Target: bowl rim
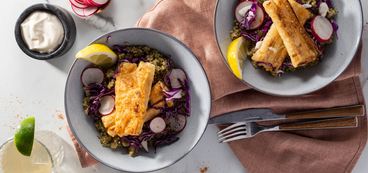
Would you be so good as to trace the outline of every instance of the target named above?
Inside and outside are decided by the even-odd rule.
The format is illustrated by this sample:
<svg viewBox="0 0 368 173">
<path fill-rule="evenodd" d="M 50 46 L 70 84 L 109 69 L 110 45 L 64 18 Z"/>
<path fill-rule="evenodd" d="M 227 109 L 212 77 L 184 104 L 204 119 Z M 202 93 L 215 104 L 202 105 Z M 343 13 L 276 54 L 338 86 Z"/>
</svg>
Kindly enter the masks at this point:
<svg viewBox="0 0 368 173">
<path fill-rule="evenodd" d="M 18 18 L 16 22 L 14 32 L 16 41 L 20 49 L 27 55 L 35 59 L 40 60 L 46 60 L 61 56 L 65 54 L 72 46 L 67 46 L 70 44 L 74 45 L 75 36 L 73 36 L 73 32 L 77 33 L 76 32 L 76 28 L 74 20 L 70 14 L 65 10 L 58 6 L 46 3 L 39 3 L 30 6 L 23 11 Z M 59 46 L 53 51 L 50 53 L 40 53 L 29 49 L 23 38 L 23 35 L 20 27 L 23 21 L 31 14 L 37 11 L 49 12 L 54 15 L 58 18 L 61 23 L 63 27 L 64 33 L 63 39 Z"/>
<path fill-rule="evenodd" d="M 160 170 L 168 167 L 178 162 L 179 161 L 192 151 L 202 138 L 208 126 L 208 121 L 209 121 L 212 109 L 212 94 L 210 85 L 206 71 L 205 71 L 203 66 L 198 59 L 194 53 L 183 43 L 179 40 L 173 36 L 169 34 L 162 31 L 151 28 L 143 27 L 129 27 L 127 28 L 119 29 L 105 33 L 101 35 L 88 44 L 89 45 L 102 38 L 111 34 L 115 32 L 121 32 L 130 30 L 134 30 L 151 31 L 165 36 L 173 40 L 178 43 L 192 55 L 197 63 L 203 71 L 205 76 L 206 76 L 206 81 L 208 85 L 208 92 L 210 102 L 209 105 L 209 112 L 205 127 L 204 128 L 202 133 L 199 138 L 191 148 L 187 151 L 179 158 L 171 163 L 167 165 L 153 170 L 148 170 L 143 172 L 150 172 Z M 72 133 L 77 141 L 82 147 L 85 151 L 100 163 L 104 164 L 104 165 L 119 171 L 127 171 L 129 170 L 123 170 L 110 164 L 103 161 L 99 158 L 95 156 L 92 152 L 87 149 L 77 136 L 75 131 L 73 127 L 71 125 L 71 121 L 69 117 L 67 104 L 66 102 L 67 92 L 67 88 L 69 77 L 71 76 L 71 72 L 78 59 L 75 59 L 72 65 L 69 70 L 65 86 L 64 99 L 64 106 L 68 124 Z M 137 171 L 132 171 L 130 169 L 129 172 L 139 172 Z"/>
<path fill-rule="evenodd" d="M 313 90 L 308 91 L 297 94 L 282 94 L 274 93 L 262 90 L 261 88 L 258 88 L 254 86 L 248 82 L 237 77 L 238 81 L 239 80 L 245 84 L 258 91 L 269 95 L 276 96 L 286 97 L 299 96 L 311 93 L 319 90 L 325 87 L 337 79 L 347 68 L 351 63 L 355 56 L 358 51 L 360 44 L 362 44 L 362 37 L 364 26 L 364 17 L 361 17 L 361 21 L 362 25 L 360 30 L 360 34 L 357 39 L 359 43 L 356 45 L 355 50 L 354 57 L 351 58 L 349 63 L 348 64 L 345 68 L 345 69 L 340 72 L 333 78 L 327 82 L 323 85 L 316 88 L 313 88 Z M 216 28 L 216 23 L 217 13 L 219 6 L 219 4 L 221 0 L 217 0 L 215 9 L 214 20 L 214 33 L 217 47 L 224 62 L 232 74 L 235 75 L 232 71 L 221 49 L 218 38 L 218 32 Z M 364 16 L 361 2 L 360 0 L 358 1 L 360 8 L 360 16 Z"/>
</svg>

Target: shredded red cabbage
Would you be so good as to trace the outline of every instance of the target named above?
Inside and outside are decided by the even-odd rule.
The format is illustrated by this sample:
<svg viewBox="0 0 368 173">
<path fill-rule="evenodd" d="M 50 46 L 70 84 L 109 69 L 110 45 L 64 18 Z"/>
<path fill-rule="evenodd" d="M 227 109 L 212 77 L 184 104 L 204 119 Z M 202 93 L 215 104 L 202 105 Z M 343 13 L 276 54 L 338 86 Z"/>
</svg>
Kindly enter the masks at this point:
<svg viewBox="0 0 368 173">
<path fill-rule="evenodd" d="M 157 134 L 149 130 L 149 131 L 143 132 L 140 135 L 136 136 L 132 136 L 130 135 L 121 137 L 121 140 L 127 141 L 131 147 L 132 147 L 139 150 L 139 149 L 144 148 L 140 145 L 143 141 L 147 141 L 153 138 Z M 153 143 L 154 152 L 156 153 L 156 149 L 158 145 L 166 144 L 174 142 L 180 139 L 178 138 L 180 137 L 173 137 L 179 132 L 177 132 L 170 130 L 165 130 L 159 134 L 162 134 L 162 136 Z M 150 122 L 146 122 L 144 125 L 146 126 L 148 125 L 146 124 Z"/>
<path fill-rule="evenodd" d="M 251 32 L 249 33 L 243 30 L 242 29 L 240 33 L 241 35 L 241 36 L 249 40 L 254 42 L 258 42 L 259 40 L 259 35 L 257 33 L 253 32 Z"/>
<path fill-rule="evenodd" d="M 181 97 L 182 92 L 181 91 L 183 90 L 179 89 L 174 89 L 170 91 L 163 90 L 163 91 L 168 97 L 167 96 L 166 100 L 176 99 L 180 99 Z"/>
<path fill-rule="evenodd" d="M 264 27 L 262 30 L 263 33 L 266 34 L 270 28 L 273 23 L 273 22 L 269 15 L 267 14 L 266 13 L 267 18 L 266 16 Z"/>
<path fill-rule="evenodd" d="M 105 42 L 108 43 L 109 39 L 111 39 L 111 36 L 109 35 L 106 40 Z"/>
<path fill-rule="evenodd" d="M 256 12 L 257 8 L 257 1 L 254 1 L 251 7 L 246 13 L 243 20 L 239 23 L 239 26 L 241 29 L 250 30 L 251 25 L 252 23 L 255 19 Z"/>
<path fill-rule="evenodd" d="M 173 136 L 177 133 L 173 131 L 168 131 L 166 135 L 165 134 L 165 138 L 159 139 L 156 141 L 155 141 L 153 145 L 154 151 L 156 154 L 156 149 L 158 145 L 167 144 L 174 142 L 180 139 L 178 138 L 180 137 L 177 137 Z"/>
<path fill-rule="evenodd" d="M 169 78 L 171 71 L 172 70 L 168 71 L 164 77 L 164 80 L 167 85 L 167 87 L 170 89 L 168 90 L 172 90 L 173 89 L 171 83 L 170 76 Z"/>
<path fill-rule="evenodd" d="M 272 68 L 273 72 L 275 70 L 275 66 L 274 68 L 273 65 L 270 63 L 269 63 L 258 61 L 256 62 L 257 66 L 259 64 L 263 64 Z"/>
<path fill-rule="evenodd" d="M 184 90 L 185 88 L 186 94 L 186 103 L 184 104 L 184 108 L 185 107 L 188 114 L 190 114 L 190 92 L 188 84 L 187 79 L 184 79 L 184 81 L 181 81 L 179 78 L 178 80 L 181 85 Z"/>
<path fill-rule="evenodd" d="M 293 66 L 289 59 L 284 59 L 284 60 L 282 64 L 279 69 L 280 70 L 281 70 L 286 66 L 288 66 L 293 67 Z"/>
<path fill-rule="evenodd" d="M 139 136 L 123 136 L 121 139 L 126 141 L 129 142 L 129 145 L 134 148 L 139 150 L 141 148 L 140 146 L 141 142 L 138 137 Z"/>
<path fill-rule="evenodd" d="M 113 48 L 115 49 L 120 53 L 130 53 L 131 51 L 125 47 L 122 47 L 118 45 L 114 45 Z"/>
<path fill-rule="evenodd" d="M 336 39 L 338 39 L 337 31 L 338 29 L 339 28 L 337 23 L 331 18 L 330 21 L 333 27 L 335 36 L 336 36 Z"/>
<path fill-rule="evenodd" d="M 329 8 L 333 7 L 332 6 L 331 2 L 329 1 L 331 0 L 325 0 L 325 1 Z"/>
<path fill-rule="evenodd" d="M 98 110 L 100 106 L 99 99 L 100 98 L 105 95 L 115 92 L 115 88 L 113 88 L 109 90 L 105 86 L 100 83 L 96 82 L 89 84 L 88 87 L 90 89 L 85 90 L 85 92 L 89 92 L 91 93 L 91 97 L 93 100 L 93 101 L 88 109 L 88 115 L 92 117 L 92 118 L 96 120 L 98 119 L 97 114 Z"/>
</svg>

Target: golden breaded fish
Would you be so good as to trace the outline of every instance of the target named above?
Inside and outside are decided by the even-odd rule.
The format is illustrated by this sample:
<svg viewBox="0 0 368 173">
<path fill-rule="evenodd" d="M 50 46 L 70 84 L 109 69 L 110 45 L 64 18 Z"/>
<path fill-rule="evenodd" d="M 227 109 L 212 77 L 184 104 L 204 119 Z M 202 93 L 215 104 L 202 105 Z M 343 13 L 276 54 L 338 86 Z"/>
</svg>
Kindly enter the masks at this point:
<svg viewBox="0 0 368 173">
<path fill-rule="evenodd" d="M 287 55 L 287 51 L 284 45 L 283 41 L 280 36 L 275 25 L 273 24 L 272 24 L 263 41 L 260 47 L 255 53 L 252 57 L 252 61 L 253 60 L 257 62 L 263 62 L 268 64 L 272 64 L 272 67 L 264 64 L 258 64 L 263 66 L 265 67 L 266 71 L 271 71 L 275 72 L 279 69 Z M 300 4 L 293 0 L 289 0 L 290 3 L 298 19 L 303 26 L 307 20 L 311 17 L 311 13 L 304 7 Z"/>
<path fill-rule="evenodd" d="M 116 109 L 114 109 L 114 110 L 111 114 L 107 115 L 101 117 L 102 122 L 104 126 L 107 130 L 107 133 L 111 136 L 113 137 L 116 136 L 115 127 L 115 119 Z"/>
<path fill-rule="evenodd" d="M 266 11 L 271 18 L 278 31 L 280 36 L 282 39 L 288 53 L 291 59 L 292 65 L 295 67 L 303 66 L 315 60 L 320 53 L 313 41 L 305 30 L 302 24 L 298 20 L 295 15 L 287 0 L 271 0 L 269 1 L 265 1 L 263 5 Z"/>
<path fill-rule="evenodd" d="M 120 137 L 130 135 L 138 135 L 141 133 L 144 122 L 150 94 L 155 70 L 155 66 L 153 64 L 144 62 L 140 62 L 138 68 L 135 63 L 124 63 L 120 64 L 119 68 L 119 72 L 116 76 L 115 89 L 115 96 L 116 94 L 115 103 L 116 110 L 115 121 L 116 124 L 115 129 L 116 134 Z"/>
<path fill-rule="evenodd" d="M 165 93 L 162 91 L 164 90 L 168 91 L 168 89 L 166 85 L 161 81 L 158 82 L 152 87 L 149 101 L 151 105 L 154 105 L 160 101 L 164 99 Z"/>
<path fill-rule="evenodd" d="M 161 81 L 160 81 L 154 85 L 151 89 L 150 98 L 150 104 L 158 108 L 162 108 L 165 106 L 164 95 L 165 95 L 163 91 L 164 90 L 168 90 L 167 86 Z M 101 119 L 104 126 L 107 130 L 108 134 L 113 137 L 116 136 L 115 127 L 116 127 L 115 122 L 115 120 L 116 108 L 111 114 L 103 116 Z M 145 122 L 149 121 L 150 120 L 161 113 L 160 109 L 151 108 L 147 108 L 146 114 L 145 117 Z M 166 102 L 169 107 L 175 106 L 172 100 L 168 100 Z"/>
<path fill-rule="evenodd" d="M 150 120 L 155 117 L 161 113 L 161 110 L 159 109 L 152 108 L 148 108 L 146 115 L 145 123 L 146 122 Z M 165 102 L 166 101 L 162 100 L 154 105 L 153 106 L 157 108 L 164 108 L 165 104 Z M 170 107 L 174 106 L 174 104 L 172 100 L 168 100 L 167 102 L 166 100 L 167 105 Z"/>
</svg>

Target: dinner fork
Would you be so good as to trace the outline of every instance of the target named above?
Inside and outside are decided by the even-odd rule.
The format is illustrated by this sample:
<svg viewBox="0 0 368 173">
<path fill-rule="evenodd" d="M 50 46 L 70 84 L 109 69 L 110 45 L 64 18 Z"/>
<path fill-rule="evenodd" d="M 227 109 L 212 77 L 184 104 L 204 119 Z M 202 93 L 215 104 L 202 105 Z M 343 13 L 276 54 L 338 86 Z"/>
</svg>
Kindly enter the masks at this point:
<svg viewBox="0 0 368 173">
<path fill-rule="evenodd" d="M 338 128 L 342 128 L 357 127 L 358 120 L 356 116 L 354 117 L 342 118 L 326 119 L 324 120 L 312 121 L 301 123 L 288 124 L 276 126 L 263 126 L 259 125 L 254 122 L 239 122 L 232 125 L 218 132 L 217 137 L 219 143 L 232 141 L 252 137 L 261 132 L 270 131 L 298 130 L 309 129 L 323 129 Z"/>
</svg>

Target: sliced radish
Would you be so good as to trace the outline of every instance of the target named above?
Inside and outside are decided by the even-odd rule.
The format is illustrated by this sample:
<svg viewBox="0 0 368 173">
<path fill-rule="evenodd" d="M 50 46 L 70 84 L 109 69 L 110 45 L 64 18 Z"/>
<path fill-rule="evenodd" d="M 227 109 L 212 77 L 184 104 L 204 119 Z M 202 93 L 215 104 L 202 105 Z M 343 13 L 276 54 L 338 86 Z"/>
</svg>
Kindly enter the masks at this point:
<svg viewBox="0 0 368 173">
<path fill-rule="evenodd" d="M 77 15 L 82 17 L 86 17 L 83 12 L 84 9 L 78 8 L 72 4 L 71 7 L 75 14 L 77 14 Z"/>
<path fill-rule="evenodd" d="M 186 116 L 181 114 L 179 114 L 177 115 L 178 119 L 177 121 L 175 118 L 176 117 L 171 117 L 169 118 L 170 122 L 171 129 L 178 132 L 183 130 L 186 125 L 187 119 L 186 121 Z"/>
<path fill-rule="evenodd" d="M 107 0 L 88 0 L 92 2 L 91 3 L 102 6 L 103 5 L 107 3 L 109 1 Z"/>
<path fill-rule="evenodd" d="M 243 20 L 246 13 L 251 7 L 253 3 L 253 1 L 241 1 L 237 6 L 235 10 L 235 15 L 236 19 L 239 23 Z M 250 27 L 251 30 L 259 28 L 263 23 L 265 18 L 265 14 L 263 9 L 260 4 L 257 4 L 256 15 L 255 13 L 256 18 L 255 19 L 252 23 Z"/>
<path fill-rule="evenodd" d="M 85 5 L 83 1 L 84 0 L 74 0 L 77 2 L 81 4 L 84 4 Z"/>
<path fill-rule="evenodd" d="M 87 68 L 83 71 L 81 76 L 81 80 L 84 86 L 88 87 L 88 85 L 94 82 L 102 83 L 104 80 L 104 71 L 103 73 L 102 69 L 95 67 L 90 67 L 88 68 Z"/>
<path fill-rule="evenodd" d="M 72 5 L 73 6 L 81 9 L 88 8 L 88 6 L 83 3 L 78 2 L 80 1 L 74 0 L 69 0 Z"/>
<path fill-rule="evenodd" d="M 333 33 L 333 29 L 332 25 L 328 19 L 320 15 L 318 15 L 314 17 L 311 23 L 311 27 L 312 33 L 316 38 L 318 41 L 323 42 L 327 42 L 331 37 Z"/>
<path fill-rule="evenodd" d="M 98 11 L 98 7 L 91 7 L 90 5 L 90 7 L 83 9 L 83 13 L 85 17 L 87 17 L 91 15 L 92 15 Z"/>
<path fill-rule="evenodd" d="M 90 7 L 95 5 L 93 4 L 88 0 L 82 0 L 84 4 L 85 4 Z"/>
<path fill-rule="evenodd" d="M 175 89 L 180 88 L 182 87 L 178 79 L 180 79 L 183 83 L 185 79 L 187 79 L 186 73 L 181 69 L 172 69 L 172 71 L 167 73 L 165 76 L 164 81 L 167 86 L 169 86 L 171 83 L 171 87 Z M 167 76 L 166 78 L 167 74 L 170 81 L 171 82 L 167 81 Z"/>
<path fill-rule="evenodd" d="M 166 124 L 165 120 L 161 117 L 155 117 L 155 118 L 151 120 L 150 125 L 150 129 L 155 133 L 161 133 L 166 128 Z"/>
<path fill-rule="evenodd" d="M 145 152 L 149 152 L 148 148 L 147 141 L 142 141 L 141 143 L 142 147 L 147 151 Z"/>
<path fill-rule="evenodd" d="M 113 95 L 106 95 L 100 98 L 100 103 L 101 105 L 99 109 L 98 110 L 101 115 L 108 115 L 112 113 L 115 107 L 115 99 Z"/>
</svg>

